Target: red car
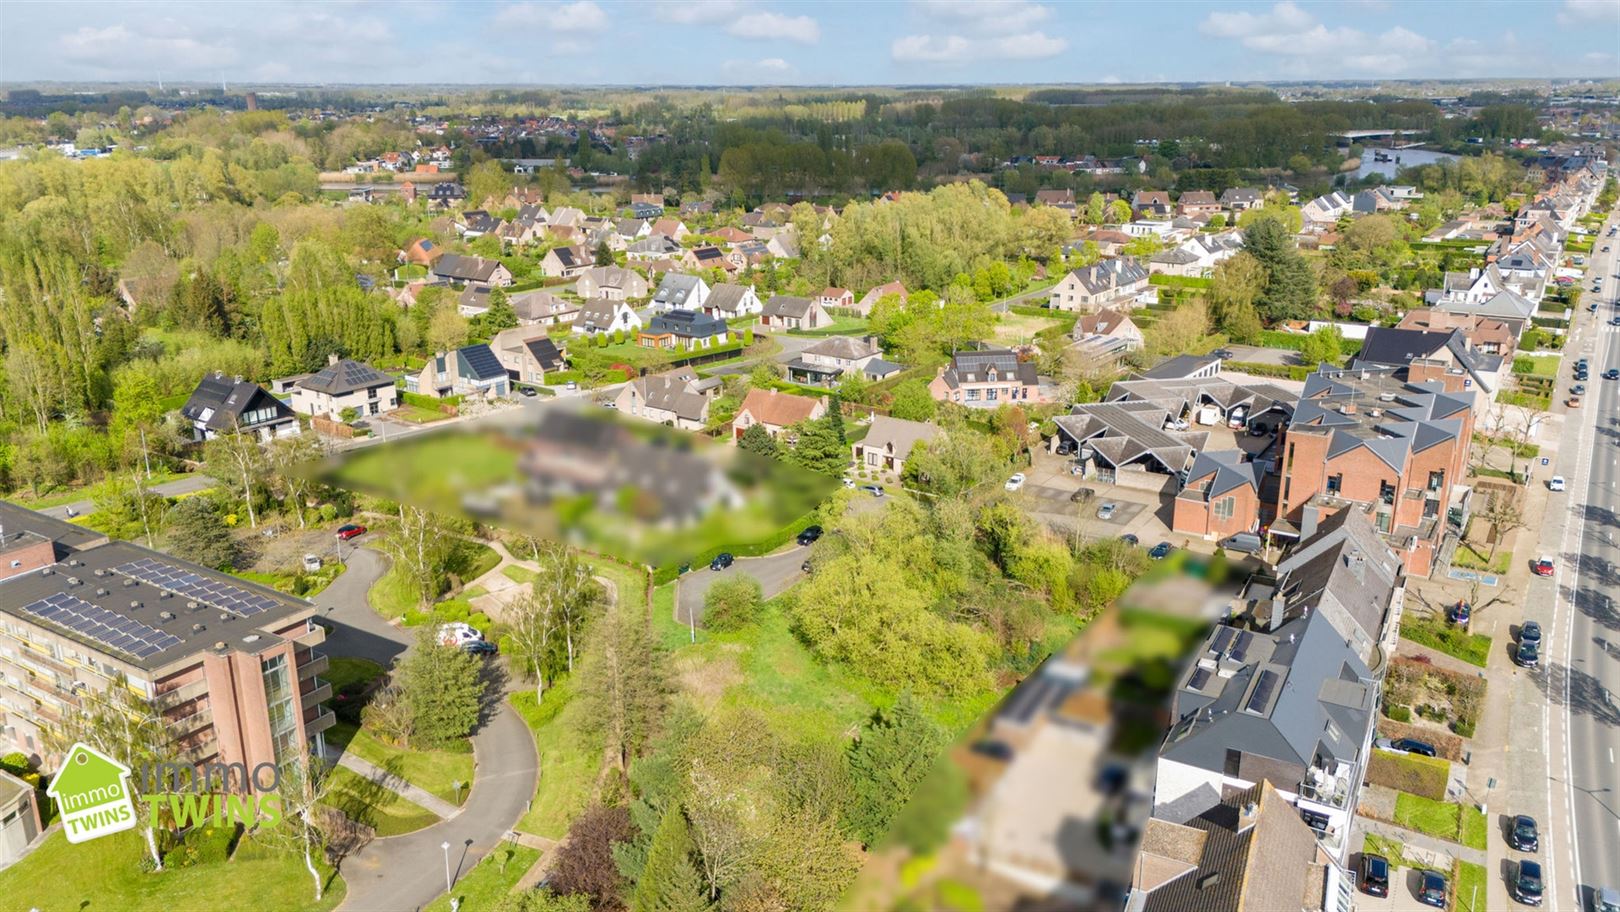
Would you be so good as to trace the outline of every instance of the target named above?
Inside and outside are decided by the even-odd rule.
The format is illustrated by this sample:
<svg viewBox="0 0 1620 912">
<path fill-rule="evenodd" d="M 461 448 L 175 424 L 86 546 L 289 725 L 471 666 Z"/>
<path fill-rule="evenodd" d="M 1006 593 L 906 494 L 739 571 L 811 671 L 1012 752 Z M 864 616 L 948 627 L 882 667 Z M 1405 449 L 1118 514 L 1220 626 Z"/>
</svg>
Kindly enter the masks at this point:
<svg viewBox="0 0 1620 912">
<path fill-rule="evenodd" d="M 1548 577 L 1554 575 L 1554 565 L 1552 559 L 1547 556 L 1543 556 L 1532 562 L 1531 566 L 1532 572 L 1539 576 Z"/>
<path fill-rule="evenodd" d="M 366 533 L 367 530 L 365 526 L 357 524 L 345 524 L 338 529 L 336 533 L 336 537 L 341 540 L 350 540 Z"/>
</svg>

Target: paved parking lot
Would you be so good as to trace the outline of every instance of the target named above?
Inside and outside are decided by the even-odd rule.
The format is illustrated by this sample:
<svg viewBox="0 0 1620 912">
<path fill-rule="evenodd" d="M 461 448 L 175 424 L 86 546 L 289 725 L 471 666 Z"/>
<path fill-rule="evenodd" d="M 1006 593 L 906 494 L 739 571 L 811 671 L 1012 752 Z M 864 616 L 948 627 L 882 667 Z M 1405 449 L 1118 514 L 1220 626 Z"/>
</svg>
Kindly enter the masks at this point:
<svg viewBox="0 0 1620 912">
<path fill-rule="evenodd" d="M 1230 361 L 1282 365 L 1291 365 L 1297 363 L 1297 353 L 1290 349 L 1267 348 L 1249 345 L 1234 344 L 1226 347 L 1234 354 Z"/>
</svg>

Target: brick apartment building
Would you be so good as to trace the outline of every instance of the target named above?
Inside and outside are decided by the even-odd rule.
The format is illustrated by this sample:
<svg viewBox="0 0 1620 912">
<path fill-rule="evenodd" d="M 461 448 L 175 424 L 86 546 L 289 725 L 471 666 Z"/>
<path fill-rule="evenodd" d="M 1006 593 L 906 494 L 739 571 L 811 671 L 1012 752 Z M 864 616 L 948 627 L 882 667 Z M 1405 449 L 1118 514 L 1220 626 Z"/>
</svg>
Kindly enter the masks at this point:
<svg viewBox="0 0 1620 912">
<path fill-rule="evenodd" d="M 336 720 L 322 704 L 332 689 L 320 676 L 329 660 L 314 648 L 324 640 L 324 629 L 314 623 L 315 606 L 300 599 L 9 504 L 0 501 L 0 744 L 38 759 L 48 769 L 56 760 L 45 743 L 44 732 L 80 708 L 82 694 L 103 691 L 122 678 L 128 687 L 157 704 L 175 741 L 175 761 L 234 764 L 283 763 L 299 755 Z"/>
</svg>

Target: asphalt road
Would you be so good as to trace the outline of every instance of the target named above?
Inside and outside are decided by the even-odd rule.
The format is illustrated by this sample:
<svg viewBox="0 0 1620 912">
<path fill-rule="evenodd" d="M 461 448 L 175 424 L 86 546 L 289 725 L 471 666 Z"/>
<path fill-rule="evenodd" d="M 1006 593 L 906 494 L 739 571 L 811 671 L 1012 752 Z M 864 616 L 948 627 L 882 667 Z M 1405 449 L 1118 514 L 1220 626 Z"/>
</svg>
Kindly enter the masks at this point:
<svg viewBox="0 0 1620 912">
<path fill-rule="evenodd" d="M 789 587 L 802 576 L 801 567 L 810 554 L 810 548 L 796 546 L 782 553 L 754 558 L 739 558 L 729 567 L 721 571 L 712 571 L 705 567 L 696 568 L 681 578 L 677 590 L 676 617 L 682 624 L 689 624 L 695 616 L 697 625 L 702 623 L 705 596 L 710 586 L 721 579 L 740 573 L 750 576 L 760 583 L 763 595 L 767 599 L 774 597 Z"/>
<path fill-rule="evenodd" d="M 219 482 L 206 475 L 195 473 L 150 487 L 152 492 L 168 497 L 172 497 L 216 487 Z M 38 512 L 58 518 L 67 518 L 71 516 L 80 516 L 95 512 L 96 506 L 92 500 L 84 500 L 45 509 Z"/>
<path fill-rule="evenodd" d="M 334 625 L 322 649 L 330 656 L 367 658 L 386 667 L 412 643 L 412 637 L 403 630 L 388 623 L 370 608 L 366 594 L 389 566 L 387 558 L 365 546 L 370 534 L 350 543 L 338 543 L 347 569 L 311 601 L 323 612 L 321 616 Z"/>
<path fill-rule="evenodd" d="M 1555 597 L 1553 634 L 1544 647 L 1546 670 L 1541 677 L 1551 709 L 1549 732 L 1550 827 L 1556 881 L 1548 895 L 1553 908 L 1589 908 L 1591 890 L 1600 886 L 1620 887 L 1620 676 L 1620 627 L 1615 598 L 1620 590 L 1620 430 L 1620 382 L 1597 380 L 1585 405 L 1571 414 L 1563 436 L 1576 441 L 1569 500 L 1564 504 L 1570 520 L 1559 543 L 1563 559 L 1551 591 L 1532 589 L 1528 602 L 1543 594 Z M 1603 244 L 1617 241 L 1599 237 L 1588 276 L 1604 275 L 1606 290 L 1600 295 L 1588 290 L 1583 301 L 1599 301 L 1596 317 L 1581 315 L 1589 324 L 1576 351 L 1589 354 L 1594 376 L 1611 367 L 1620 368 L 1620 327 L 1608 326 L 1609 317 L 1620 313 L 1616 296 L 1616 256 L 1600 252 Z M 1568 370 L 1560 378 L 1561 389 L 1568 384 Z"/>
</svg>

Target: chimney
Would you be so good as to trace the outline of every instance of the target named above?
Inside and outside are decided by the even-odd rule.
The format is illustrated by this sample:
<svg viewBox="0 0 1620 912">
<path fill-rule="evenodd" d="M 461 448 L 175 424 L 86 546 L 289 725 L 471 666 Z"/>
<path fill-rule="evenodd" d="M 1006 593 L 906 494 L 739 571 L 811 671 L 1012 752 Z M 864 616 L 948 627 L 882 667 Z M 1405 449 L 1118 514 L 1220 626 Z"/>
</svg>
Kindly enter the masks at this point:
<svg viewBox="0 0 1620 912">
<path fill-rule="evenodd" d="M 334 366 L 338 363 L 339 359 L 338 355 L 335 353 L 329 353 L 327 361 L 328 366 Z"/>
</svg>

